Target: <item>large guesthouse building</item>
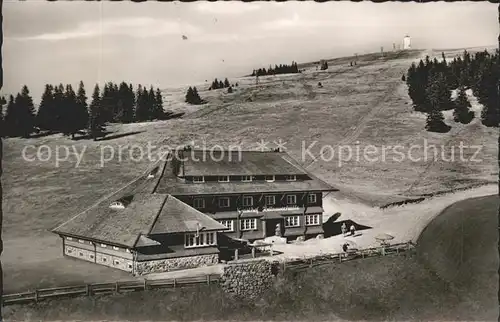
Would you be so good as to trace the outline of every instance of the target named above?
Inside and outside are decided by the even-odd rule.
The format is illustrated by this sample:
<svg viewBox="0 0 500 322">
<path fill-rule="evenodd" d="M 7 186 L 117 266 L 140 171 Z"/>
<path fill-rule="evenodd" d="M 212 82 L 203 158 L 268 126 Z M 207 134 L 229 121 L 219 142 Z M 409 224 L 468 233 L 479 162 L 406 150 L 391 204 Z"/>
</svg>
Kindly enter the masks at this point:
<svg viewBox="0 0 500 322">
<path fill-rule="evenodd" d="M 290 240 L 299 237 L 314 237 L 323 233 L 323 193 L 337 190 L 304 169 L 284 151 L 214 151 L 185 149 L 169 153 L 166 161 L 159 162 L 152 169 L 117 192 L 95 204 L 90 208 L 52 230 L 61 237 L 64 255 L 128 271 L 138 275 L 214 264 L 219 261 L 219 241 L 225 238 L 252 241 L 278 235 Z"/>
</svg>

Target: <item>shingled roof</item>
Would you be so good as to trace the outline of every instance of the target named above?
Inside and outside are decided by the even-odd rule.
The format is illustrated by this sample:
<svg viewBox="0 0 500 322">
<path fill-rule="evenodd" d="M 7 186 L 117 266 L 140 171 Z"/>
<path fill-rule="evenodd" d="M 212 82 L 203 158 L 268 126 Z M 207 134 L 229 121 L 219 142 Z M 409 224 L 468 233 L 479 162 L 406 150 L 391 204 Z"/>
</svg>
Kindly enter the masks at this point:
<svg viewBox="0 0 500 322">
<path fill-rule="evenodd" d="M 177 170 L 174 162 L 166 162 L 163 172 L 155 191 L 159 193 L 168 193 L 174 195 L 214 195 L 218 194 L 247 193 L 319 191 L 335 191 L 339 190 L 315 176 L 300 166 L 297 161 L 284 152 L 275 152 L 243 151 L 237 152 L 225 151 L 234 154 L 230 162 L 226 160 L 219 163 L 215 160 L 208 161 L 212 156 L 204 156 L 207 160 L 203 161 L 203 154 L 199 154 L 198 151 L 186 151 L 184 157 L 184 170 L 181 166 L 178 172 L 179 176 L 176 175 Z M 238 175 L 258 174 L 262 175 L 297 174 L 306 174 L 311 180 L 283 181 L 270 182 L 264 181 L 240 182 L 205 182 L 201 184 L 188 182 L 181 176 L 200 175 Z M 188 160 L 194 156 L 196 160 Z M 260 166 L 264 170 L 256 170 Z M 242 155 L 238 160 L 238 153 Z M 228 154 L 225 159 L 229 159 Z"/>
<path fill-rule="evenodd" d="M 184 176 L 229 175 L 297 175 L 304 174 L 307 172 L 287 154 L 283 152 L 275 151 L 267 151 L 263 152 L 257 151 L 218 151 L 196 150 L 182 151 L 184 161 L 182 162 L 180 175 Z"/>
<path fill-rule="evenodd" d="M 86 210 L 53 229 L 52 232 L 63 235 L 92 240 L 121 246 L 130 247 L 145 245 L 152 242 L 147 237 L 152 234 L 196 231 L 198 226 L 201 230 L 223 230 L 228 229 L 210 217 L 183 203 L 174 197 L 168 194 L 152 193 L 164 168 L 162 164 L 158 164 L 120 190 L 101 200 Z M 112 203 L 123 201 L 124 207 L 120 209 L 110 207 Z M 149 176 L 151 171 L 156 172 L 154 179 Z"/>
</svg>

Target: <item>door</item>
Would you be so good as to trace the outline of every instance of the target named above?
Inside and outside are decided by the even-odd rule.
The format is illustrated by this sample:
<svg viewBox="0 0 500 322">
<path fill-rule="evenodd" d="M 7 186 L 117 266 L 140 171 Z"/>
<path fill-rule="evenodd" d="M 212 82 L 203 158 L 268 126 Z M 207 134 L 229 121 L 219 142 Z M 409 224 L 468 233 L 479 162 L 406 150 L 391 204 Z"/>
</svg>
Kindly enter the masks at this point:
<svg viewBox="0 0 500 322">
<path fill-rule="evenodd" d="M 279 219 L 267 219 L 266 222 L 266 235 L 264 236 L 268 237 L 275 236 L 276 234 L 276 228 L 279 223 L 280 227 L 280 233 L 282 237 L 284 233 L 284 219 L 282 218 Z"/>
</svg>

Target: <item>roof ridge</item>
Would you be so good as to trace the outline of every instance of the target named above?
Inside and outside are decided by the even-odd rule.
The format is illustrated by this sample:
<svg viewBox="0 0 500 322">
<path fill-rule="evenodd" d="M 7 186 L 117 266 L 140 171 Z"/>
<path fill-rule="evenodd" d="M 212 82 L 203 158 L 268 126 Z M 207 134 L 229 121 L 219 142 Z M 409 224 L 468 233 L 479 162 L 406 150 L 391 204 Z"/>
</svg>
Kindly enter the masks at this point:
<svg viewBox="0 0 500 322">
<path fill-rule="evenodd" d="M 102 197 L 96 202 L 89 207 L 59 225 L 52 229 L 50 231 L 55 232 L 61 227 L 72 221 L 78 217 L 83 214 L 107 200 L 116 195 L 134 183 L 135 183 L 141 179 L 144 179 L 144 176 L 149 173 L 152 169 L 148 168 L 148 169 L 138 176 L 132 180 L 127 184 L 119 189 L 109 194 Z"/>
</svg>

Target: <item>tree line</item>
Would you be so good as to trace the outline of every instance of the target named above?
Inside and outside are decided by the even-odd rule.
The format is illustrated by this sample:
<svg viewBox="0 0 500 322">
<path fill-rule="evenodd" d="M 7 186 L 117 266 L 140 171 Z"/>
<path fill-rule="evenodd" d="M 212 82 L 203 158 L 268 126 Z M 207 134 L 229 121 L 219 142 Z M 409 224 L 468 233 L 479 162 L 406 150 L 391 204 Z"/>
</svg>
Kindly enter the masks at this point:
<svg viewBox="0 0 500 322">
<path fill-rule="evenodd" d="M 281 64 L 279 66 L 275 64 L 274 69 L 271 65 L 267 70 L 264 68 L 260 68 L 256 70 L 253 70 L 251 76 L 256 76 L 275 75 L 282 74 L 299 73 L 298 65 L 296 62 L 292 62 L 291 65 Z"/>
<path fill-rule="evenodd" d="M 477 53 L 473 56 L 465 50 L 462 57 L 455 57 L 452 61 L 448 62 L 443 52 L 441 62 L 435 58 L 431 60 L 428 56 L 417 64 L 413 63 L 406 74 L 401 79 L 407 83 L 409 96 L 412 100 L 415 111 L 427 113 L 426 129 L 435 132 L 446 132 L 451 128 L 444 123 L 443 111 L 453 109 L 454 121 L 466 124 L 470 123 L 474 117 L 474 113 L 469 110 L 471 106 L 467 98 L 466 90 L 471 89 L 474 95 L 483 106 L 480 118 L 483 125 L 490 127 L 498 127 L 499 121 L 499 102 L 498 83 L 499 79 L 498 50 L 493 55 L 486 51 Z M 454 101 L 451 97 L 451 91 L 457 89 L 457 96 Z"/>
<path fill-rule="evenodd" d="M 23 86 L 21 92 L 15 96 L 10 95 L 7 102 L 4 98 L 2 106 L 6 104 L 5 113 L 0 113 L 1 126 L 3 135 L 13 137 L 17 136 L 28 137 L 31 133 L 39 131 L 46 131 L 50 133 L 61 133 L 72 136 L 83 131 L 91 135 L 94 139 L 104 133 L 106 124 L 110 122 L 121 123 L 127 123 L 169 118 L 173 113 L 164 111 L 162 95 L 160 89 L 147 88 L 139 84 L 135 91 L 132 85 L 124 82 L 118 84 L 111 82 L 106 83 L 101 90 L 97 83 L 94 88 L 90 104 L 87 103 L 86 91 L 83 82 L 80 82 L 76 93 L 70 84 L 46 85 L 37 112 L 27 85 Z"/>
</svg>

